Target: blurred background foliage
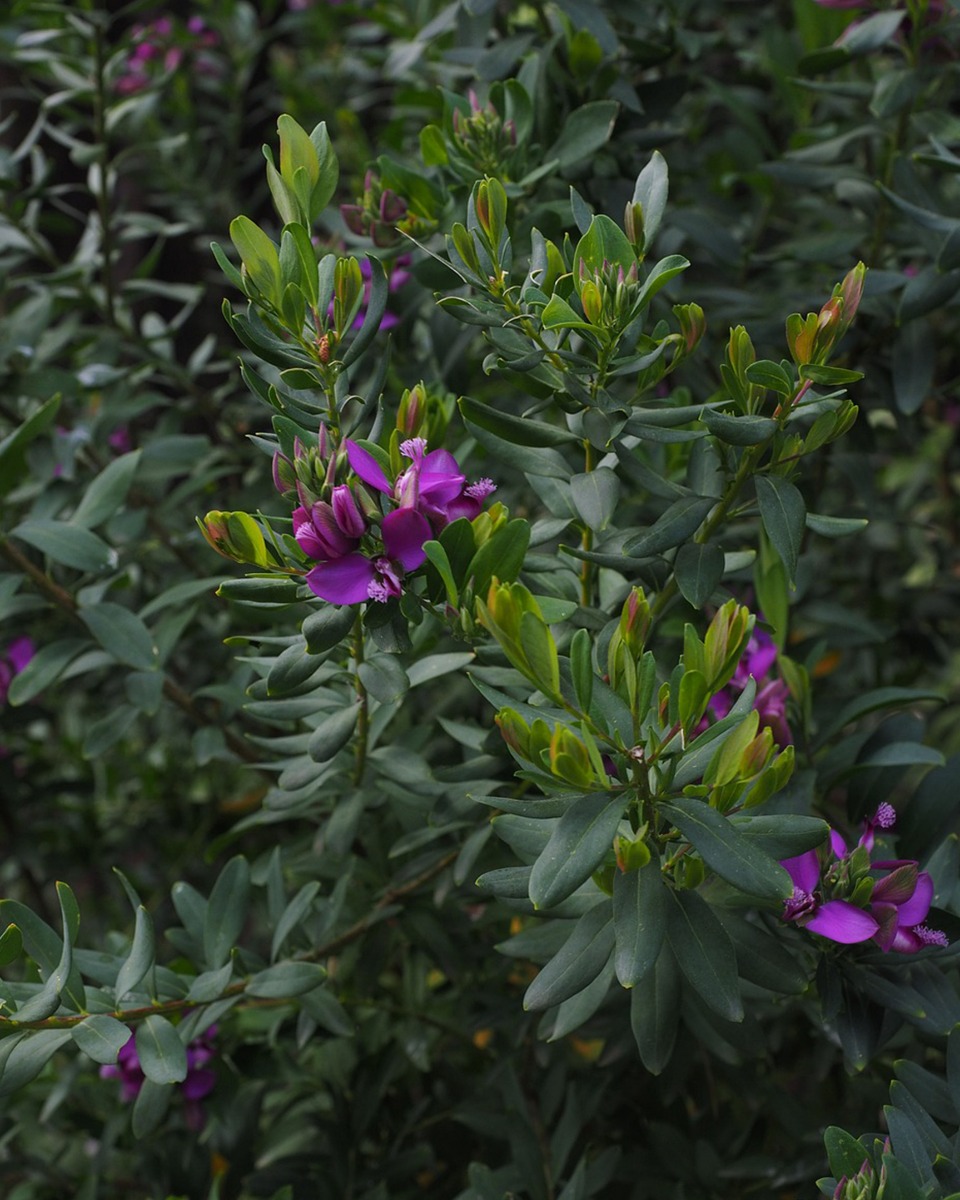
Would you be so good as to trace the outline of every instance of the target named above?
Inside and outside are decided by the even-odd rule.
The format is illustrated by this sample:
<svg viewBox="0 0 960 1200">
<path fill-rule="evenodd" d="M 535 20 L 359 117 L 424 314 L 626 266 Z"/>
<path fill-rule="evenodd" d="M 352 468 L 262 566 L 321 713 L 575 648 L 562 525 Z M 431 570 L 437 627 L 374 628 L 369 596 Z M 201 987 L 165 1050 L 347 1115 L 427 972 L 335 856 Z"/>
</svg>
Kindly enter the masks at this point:
<svg viewBox="0 0 960 1200">
<path fill-rule="evenodd" d="M 180 919 L 167 896 L 178 879 L 206 891 L 223 861 L 240 850 L 252 861 L 251 942 L 269 944 L 277 897 L 267 898 L 277 853 L 288 891 L 320 881 L 311 946 L 325 948 L 343 985 L 331 1004 L 247 1007 L 232 1014 L 201 1133 L 175 1105 L 147 1139 L 135 1140 L 115 1086 L 81 1058 L 51 1069 L 5 1104 L 0 1137 L 0 1190 L 12 1200 L 172 1196 L 573 1200 L 593 1196 L 704 1198 L 808 1195 L 825 1169 L 822 1128 L 876 1129 L 896 1058 L 942 1070 L 946 1051 L 931 1033 L 901 1034 L 853 1078 L 822 1033 L 817 999 L 755 1000 L 752 1025 L 719 1025 L 686 1001 L 701 1036 L 680 1041 L 665 1075 L 649 1076 L 637 1061 L 623 997 L 576 1034 L 543 1043 L 519 1002 L 532 973 L 522 935 L 523 923 L 470 885 L 495 850 L 450 873 L 479 817 L 454 813 L 445 833 L 417 841 L 425 815 L 410 777 L 360 808 L 262 808 L 272 777 L 260 754 L 278 722 L 252 686 L 309 608 L 277 613 L 213 596 L 227 569 L 209 553 L 193 518 L 208 509 L 277 510 L 267 460 L 253 439 L 264 417 L 237 370 L 239 347 L 220 310 L 228 288 L 210 251 L 239 211 L 276 231 L 260 153 L 284 111 L 308 129 L 324 119 L 341 163 L 337 202 L 363 209 L 379 180 L 430 179 L 423 234 L 460 220 L 474 171 L 510 181 L 512 220 L 558 239 L 568 225 L 571 186 L 590 209 L 618 217 L 653 149 L 668 160 L 671 192 L 656 249 L 693 260 L 670 298 L 704 305 L 705 341 L 673 380 L 699 402 L 716 393 L 730 325 L 746 322 L 761 358 L 782 355 L 784 314 L 813 309 L 858 258 L 870 268 L 861 312 L 837 363 L 862 372 L 860 423 L 822 456 L 805 489 L 816 512 L 870 517 L 864 533 L 842 542 L 811 538 L 801 558 L 789 654 L 810 664 L 822 726 L 853 696 L 884 685 L 938 690 L 947 702 L 929 717 L 928 739 L 949 761 L 926 785 L 928 822 L 905 822 L 906 850 L 921 856 L 954 828 L 959 727 L 957 466 L 960 227 L 957 91 L 960 15 L 953 0 L 843 6 L 804 0 L 541 0 L 197 1 L 193 6 L 14 0 L 0 18 L 0 635 L 2 891 L 58 926 L 51 879 L 67 879 L 82 903 L 85 942 L 121 952 L 130 912 L 109 868 L 119 864 L 163 929 Z M 387 305 L 395 319 L 380 367 L 389 396 L 425 378 L 447 407 L 462 393 L 512 413 L 527 407 L 522 378 L 484 373 L 481 341 L 432 302 L 450 277 L 399 239 L 378 251 L 402 276 Z M 508 760 L 483 703 L 464 678 L 449 676 L 424 700 L 424 718 L 456 714 L 454 740 L 415 735 L 413 749 L 435 769 L 426 791 L 442 795 L 471 755 L 487 755 L 494 778 Z M 423 163 L 422 129 L 489 102 L 520 104 L 508 81 L 518 80 L 531 104 L 523 138 L 465 147 L 464 163 Z M 860 773 L 838 798 L 853 819 L 917 786 L 909 767 Z M 562 149 L 572 115 L 586 105 L 611 133 L 582 157 Z M 372 246 L 332 206 L 316 227 L 321 244 L 362 254 Z M 871 746 L 917 738 L 922 719 L 908 713 L 872 725 Z M 504 478 L 503 496 L 523 516 L 522 485 Z M 42 433 L 23 445 L 10 435 L 30 418 Z M 26 637 L 34 654 L 22 668 L 13 645 Z"/>
</svg>

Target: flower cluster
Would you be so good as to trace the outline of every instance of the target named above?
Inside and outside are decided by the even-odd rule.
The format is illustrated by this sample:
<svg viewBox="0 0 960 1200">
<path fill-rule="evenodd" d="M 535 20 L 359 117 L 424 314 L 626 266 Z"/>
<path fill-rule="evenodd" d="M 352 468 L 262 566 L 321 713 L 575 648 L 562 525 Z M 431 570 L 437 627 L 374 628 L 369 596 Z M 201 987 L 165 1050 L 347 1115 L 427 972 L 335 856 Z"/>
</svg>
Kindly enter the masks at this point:
<svg viewBox="0 0 960 1200">
<path fill-rule="evenodd" d="M 13 678 L 22 671 L 34 656 L 35 652 L 34 644 L 28 636 L 21 636 L 10 642 L 4 651 L 0 655 L 0 705 L 5 704 Z"/>
<path fill-rule="evenodd" d="M 404 576 L 422 565 L 427 557 L 423 545 L 454 520 L 479 516 L 484 501 L 496 488 L 488 478 L 469 486 L 453 455 L 442 449 L 427 452 L 425 438 L 411 437 L 400 444 L 400 454 L 410 462 L 392 481 L 374 453 L 348 438 L 344 444 L 350 476 L 347 482 L 335 483 L 337 458 L 326 453 L 326 430 L 322 430 L 316 457 L 318 466 L 327 460 L 325 498 L 315 499 L 289 460 L 275 459 L 274 476 L 280 490 L 286 490 L 286 478 L 293 467 L 300 504 L 293 512 L 294 537 L 303 553 L 316 564 L 306 573 L 306 582 L 317 596 L 334 604 L 355 604 L 369 600 L 385 602 L 402 594 Z"/>
<path fill-rule="evenodd" d="M 865 825 L 863 834 L 852 851 L 837 832 L 832 830 L 826 855 L 813 850 L 781 862 L 795 884 L 792 896 L 785 902 L 783 918 L 840 944 L 855 944 L 873 940 L 884 951 L 915 952 L 929 945 L 948 946 L 945 933 L 924 925 L 935 893 L 932 877 L 914 860 L 870 861 L 877 829 L 889 830 L 895 822 L 895 811 L 885 802 Z"/>
<path fill-rule="evenodd" d="M 792 744 L 793 740 L 785 715 L 789 692 L 785 683 L 778 677 L 771 674 L 777 660 L 777 648 L 768 634 L 755 627 L 745 650 L 729 683 L 710 700 L 710 711 L 716 720 L 722 719 L 729 711 L 752 677 L 756 680 L 758 688 L 753 707 L 759 712 L 761 728 L 770 728 L 776 743 L 782 748 Z"/>
<path fill-rule="evenodd" d="M 131 95 L 144 91 L 160 76 L 178 70 L 188 53 L 195 57 L 191 68 L 201 74 L 213 74 L 219 72 L 219 65 L 205 51 L 218 44 L 218 35 L 207 27 L 201 16 L 189 17 L 184 28 L 171 17 L 161 17 L 146 25 L 135 25 L 131 37 L 133 47 L 124 62 L 124 70 L 114 83 L 115 90 L 122 95 Z"/>
<path fill-rule="evenodd" d="M 213 1089 L 216 1083 L 216 1075 L 209 1065 L 215 1056 L 214 1040 L 217 1033 L 217 1026 L 213 1025 L 202 1035 L 190 1043 L 186 1050 L 187 1062 L 187 1075 L 179 1086 L 185 1101 L 185 1119 L 189 1128 L 196 1131 L 202 1128 L 205 1120 L 201 1102 Z M 116 1064 L 101 1066 L 99 1073 L 102 1078 L 120 1080 L 121 1100 L 127 1103 L 133 1102 L 139 1094 L 145 1078 L 136 1048 L 135 1034 L 131 1031 L 130 1037 L 120 1050 Z"/>
</svg>

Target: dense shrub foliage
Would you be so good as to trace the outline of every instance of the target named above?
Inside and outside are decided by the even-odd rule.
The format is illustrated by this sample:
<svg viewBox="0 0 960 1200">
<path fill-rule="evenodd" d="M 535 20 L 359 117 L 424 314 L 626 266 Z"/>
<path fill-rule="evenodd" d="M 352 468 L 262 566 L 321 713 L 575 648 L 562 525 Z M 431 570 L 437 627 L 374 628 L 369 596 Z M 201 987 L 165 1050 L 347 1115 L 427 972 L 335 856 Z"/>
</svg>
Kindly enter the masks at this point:
<svg viewBox="0 0 960 1200">
<path fill-rule="evenodd" d="M 960 21 L 956 0 L 688 0 L 504 3 L 497 0 L 205 0 L 193 7 L 15 1 L 0 18 L 0 273 L 0 710 L 0 1101 L 0 1192 L 12 1199 L 435 1200 L 723 1200 L 750 1196 L 946 1200 L 960 1196 L 960 916 L 957 482 L 960 127 L 955 117 Z"/>
</svg>

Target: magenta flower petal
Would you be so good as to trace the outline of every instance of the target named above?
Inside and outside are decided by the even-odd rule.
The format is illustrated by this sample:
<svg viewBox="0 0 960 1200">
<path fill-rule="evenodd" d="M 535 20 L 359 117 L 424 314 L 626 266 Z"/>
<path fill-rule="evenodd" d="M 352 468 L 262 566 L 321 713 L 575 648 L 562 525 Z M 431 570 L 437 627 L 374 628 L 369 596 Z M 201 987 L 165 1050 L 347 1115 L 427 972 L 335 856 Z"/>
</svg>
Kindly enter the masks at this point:
<svg viewBox="0 0 960 1200">
<path fill-rule="evenodd" d="M 437 449 L 424 456 L 419 473 L 419 491 L 432 505 L 442 506 L 460 496 L 465 483 L 465 479 L 454 456 L 444 449 Z"/>
<path fill-rule="evenodd" d="M 869 913 L 845 901 L 839 900 L 831 900 L 820 906 L 813 917 L 804 923 L 805 928 L 840 944 L 856 944 L 870 939 L 878 930 L 878 923 Z"/>
<path fill-rule="evenodd" d="M 370 584 L 374 582 L 376 573 L 373 563 L 361 554 L 356 552 L 335 560 L 319 564 L 306 574 L 305 578 L 308 585 L 317 596 L 331 603 L 342 605 L 359 603 L 368 599 Z"/>
<path fill-rule="evenodd" d="M 926 919 L 934 896 L 934 886 L 932 878 L 927 872 L 919 872 L 915 890 L 911 897 L 900 904 L 898 916 L 900 925 L 910 927 L 923 923 Z"/>
<path fill-rule="evenodd" d="M 375 457 L 369 452 L 348 438 L 345 443 L 350 465 L 355 474 L 364 482 L 382 493 L 391 494 L 394 489 Z"/>
<path fill-rule="evenodd" d="M 811 850 L 803 854 L 786 860 L 781 861 L 780 865 L 787 871 L 796 888 L 809 895 L 813 892 L 820 879 L 820 865 L 816 850 Z"/>
<path fill-rule="evenodd" d="M 432 530 L 426 518 L 414 509 L 400 508 L 388 514 L 382 522 L 382 535 L 385 549 L 389 558 L 398 561 L 406 571 L 414 570 L 427 559 L 422 545 L 432 537 Z"/>
<path fill-rule="evenodd" d="M 846 844 L 840 834 L 835 830 L 831 828 L 829 836 L 831 847 L 834 854 L 838 859 L 846 857 L 848 850 Z"/>
</svg>

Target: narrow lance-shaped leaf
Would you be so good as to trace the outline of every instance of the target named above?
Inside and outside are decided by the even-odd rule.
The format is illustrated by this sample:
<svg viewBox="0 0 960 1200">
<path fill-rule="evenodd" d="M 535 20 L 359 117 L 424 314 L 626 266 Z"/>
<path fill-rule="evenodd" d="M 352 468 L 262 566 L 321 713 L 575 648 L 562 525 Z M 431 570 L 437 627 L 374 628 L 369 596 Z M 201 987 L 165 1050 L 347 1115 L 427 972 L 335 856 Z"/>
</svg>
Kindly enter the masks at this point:
<svg viewBox="0 0 960 1200">
<path fill-rule="evenodd" d="M 793 890 L 793 885 L 786 871 L 734 826 L 730 820 L 699 799 L 679 798 L 658 806 L 658 812 L 678 828 L 713 871 L 745 893 L 776 901 L 788 898 Z"/>
<path fill-rule="evenodd" d="M 789 583 L 794 583 L 805 523 L 805 504 L 799 491 L 791 482 L 779 476 L 758 475 L 755 479 L 757 499 L 763 525 L 786 570 Z"/>
<path fill-rule="evenodd" d="M 628 800 L 627 794 L 601 792 L 583 796 L 572 804 L 561 817 L 547 844 L 534 865 L 530 881 L 530 897 L 536 908 L 550 908 L 562 901 L 586 881 L 611 851 L 614 837 Z"/>
<path fill-rule="evenodd" d="M 574 995 L 590 984 L 605 967 L 613 949 L 614 938 L 612 922 L 612 910 L 609 902 L 602 902 L 591 909 L 578 920 L 568 940 L 550 962 L 546 964 L 527 989 L 524 998 L 524 1009 L 538 1010 L 550 1007 Z"/>
<path fill-rule="evenodd" d="M 711 1009 L 726 1020 L 741 1021 L 744 1013 L 739 987 L 735 952 L 729 937 L 706 901 L 695 891 L 671 892 L 672 903 L 668 905 L 667 936 L 681 970 L 692 987 Z"/>
<path fill-rule="evenodd" d="M 237 855 L 227 863 L 217 880 L 209 898 L 204 919 L 204 949 L 208 966 L 215 969 L 224 965 L 245 923 L 249 901 L 250 879 L 249 865 L 243 856 Z"/>
<path fill-rule="evenodd" d="M 662 879 L 659 862 L 653 858 L 638 870 L 616 872 L 613 892 L 614 928 L 616 941 L 615 966 L 617 977 L 623 987 L 632 988 L 642 980 L 654 966 L 660 954 L 666 930 L 666 916 L 669 899 L 667 888 Z"/>
</svg>

